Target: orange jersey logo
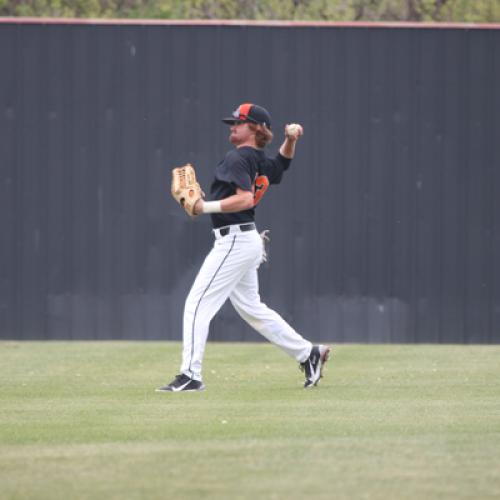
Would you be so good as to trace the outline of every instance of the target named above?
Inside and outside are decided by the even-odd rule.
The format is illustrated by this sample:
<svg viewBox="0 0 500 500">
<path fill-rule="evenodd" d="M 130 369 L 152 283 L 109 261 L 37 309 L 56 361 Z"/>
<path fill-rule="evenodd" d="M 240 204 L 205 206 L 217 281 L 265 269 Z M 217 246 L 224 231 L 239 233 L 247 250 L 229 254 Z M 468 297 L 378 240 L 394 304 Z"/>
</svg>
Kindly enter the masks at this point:
<svg viewBox="0 0 500 500">
<path fill-rule="evenodd" d="M 270 184 L 268 177 L 264 175 L 256 177 L 254 185 L 254 207 L 258 204 L 264 195 Z"/>
</svg>

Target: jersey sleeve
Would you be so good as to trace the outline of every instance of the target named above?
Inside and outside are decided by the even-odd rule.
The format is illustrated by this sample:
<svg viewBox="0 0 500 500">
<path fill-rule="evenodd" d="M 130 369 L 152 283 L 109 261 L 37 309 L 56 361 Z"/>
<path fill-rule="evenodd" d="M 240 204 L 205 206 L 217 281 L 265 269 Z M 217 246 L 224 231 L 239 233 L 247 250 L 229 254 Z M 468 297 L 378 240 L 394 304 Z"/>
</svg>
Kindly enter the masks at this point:
<svg viewBox="0 0 500 500">
<path fill-rule="evenodd" d="M 284 171 L 288 169 L 290 165 L 292 160 L 283 156 L 279 152 L 275 158 L 269 158 L 265 165 L 261 167 L 259 174 L 266 176 L 269 180 L 269 184 L 278 184 L 281 182 Z"/>
</svg>

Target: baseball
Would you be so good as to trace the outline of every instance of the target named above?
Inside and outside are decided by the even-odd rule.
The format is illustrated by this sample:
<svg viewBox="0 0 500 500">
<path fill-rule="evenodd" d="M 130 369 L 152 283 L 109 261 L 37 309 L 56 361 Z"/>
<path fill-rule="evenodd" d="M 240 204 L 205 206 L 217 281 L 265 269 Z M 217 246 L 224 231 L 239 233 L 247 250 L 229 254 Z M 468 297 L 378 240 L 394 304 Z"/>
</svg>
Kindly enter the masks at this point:
<svg viewBox="0 0 500 500">
<path fill-rule="evenodd" d="M 289 124 L 286 129 L 287 135 L 292 136 L 297 136 L 301 134 L 302 132 L 302 128 L 299 124 L 293 123 L 291 124 Z"/>
</svg>

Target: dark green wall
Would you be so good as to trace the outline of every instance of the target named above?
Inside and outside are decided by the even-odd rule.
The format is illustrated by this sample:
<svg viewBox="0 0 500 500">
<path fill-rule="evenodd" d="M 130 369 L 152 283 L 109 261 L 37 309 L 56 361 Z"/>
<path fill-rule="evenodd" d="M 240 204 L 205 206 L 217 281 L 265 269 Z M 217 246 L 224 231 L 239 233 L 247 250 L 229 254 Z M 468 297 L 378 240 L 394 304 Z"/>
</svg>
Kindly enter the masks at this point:
<svg viewBox="0 0 500 500">
<path fill-rule="evenodd" d="M 0 259 L 0 338 L 33 339 L 180 339 L 183 301 L 212 240 L 208 217 L 191 222 L 170 198 L 170 168 L 188 162 L 196 165 L 202 185 L 208 190 L 212 170 L 228 148 L 227 129 L 219 120 L 243 101 L 257 102 L 271 110 L 276 138 L 269 152 L 277 151 L 285 122 L 301 122 L 305 129 L 295 160 L 282 185 L 271 189 L 258 209 L 258 227 L 272 229 L 271 263 L 261 268 L 261 296 L 308 338 L 340 342 L 500 342 L 500 30 L 453 28 L 440 29 L 403 27 L 155 25 L 2 23 L 0 29 L 0 218 L 2 240 Z M 212 323 L 212 340 L 259 340 L 227 305 Z"/>
</svg>

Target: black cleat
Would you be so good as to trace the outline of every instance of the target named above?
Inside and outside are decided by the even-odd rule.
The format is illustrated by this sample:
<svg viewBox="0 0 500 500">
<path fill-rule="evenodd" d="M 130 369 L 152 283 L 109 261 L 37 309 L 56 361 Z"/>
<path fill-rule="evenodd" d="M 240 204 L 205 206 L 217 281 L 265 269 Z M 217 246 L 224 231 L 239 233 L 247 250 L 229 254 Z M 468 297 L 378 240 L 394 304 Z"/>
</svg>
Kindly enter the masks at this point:
<svg viewBox="0 0 500 500">
<path fill-rule="evenodd" d="M 322 345 L 313 346 L 309 357 L 305 362 L 300 364 L 300 369 L 305 373 L 305 379 L 304 388 L 309 388 L 317 385 L 322 377 L 322 371 L 324 364 L 328 361 L 330 354 L 330 347 Z"/>
<path fill-rule="evenodd" d="M 201 391 L 205 389 L 204 384 L 200 381 L 195 380 L 191 378 L 184 374 L 178 374 L 173 381 L 166 385 L 157 389 L 156 388 L 156 392 L 190 392 Z"/>
</svg>

